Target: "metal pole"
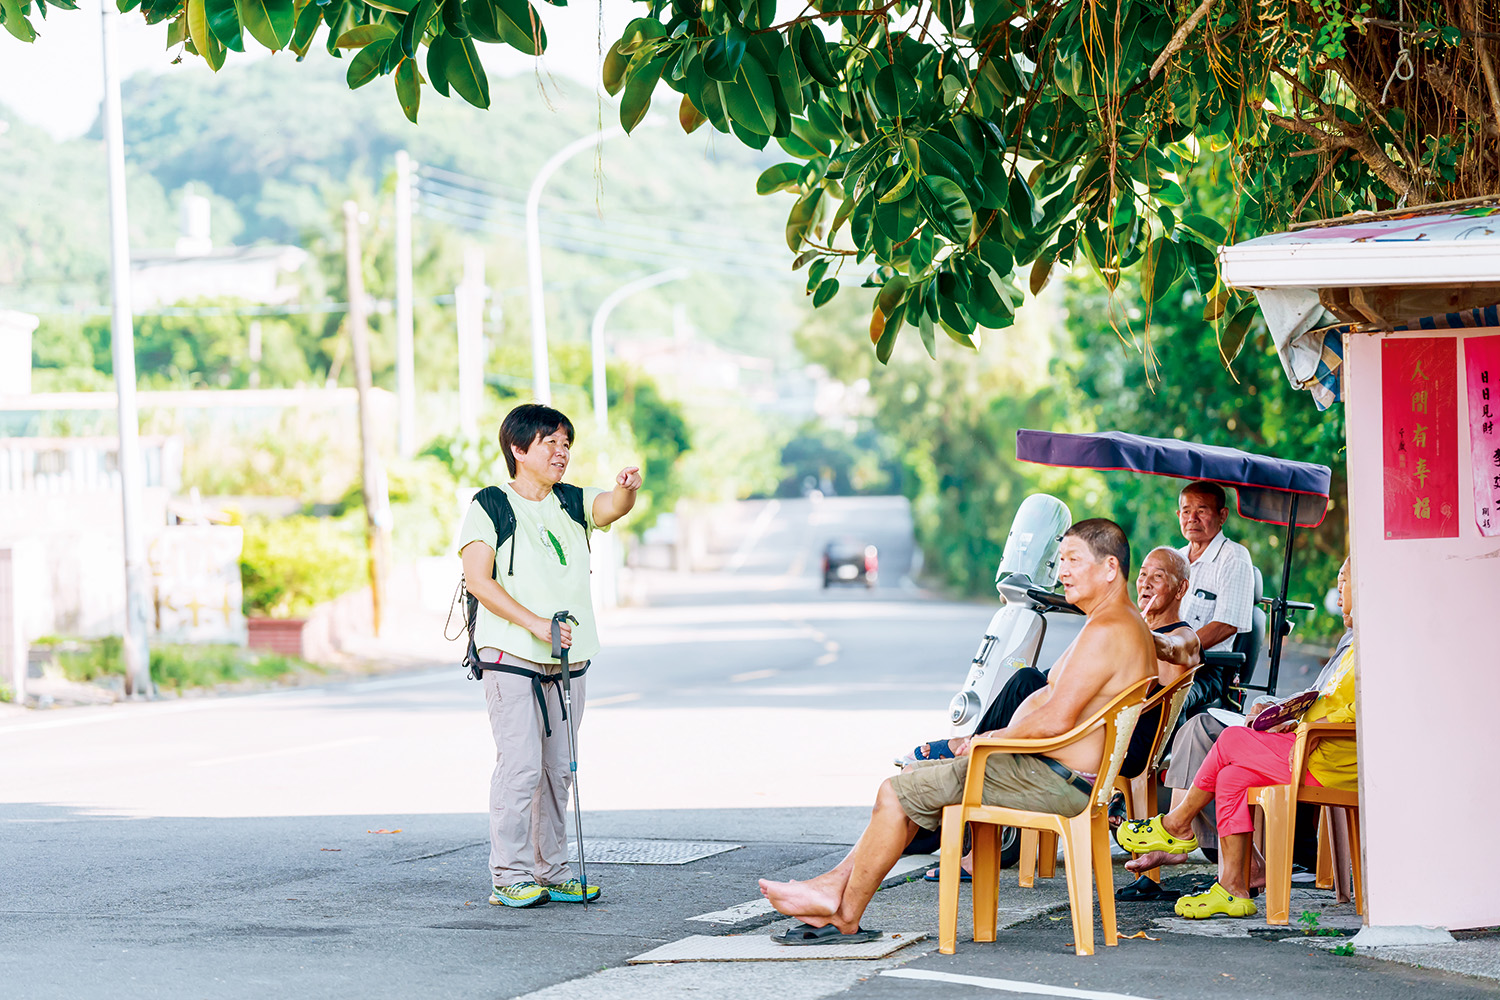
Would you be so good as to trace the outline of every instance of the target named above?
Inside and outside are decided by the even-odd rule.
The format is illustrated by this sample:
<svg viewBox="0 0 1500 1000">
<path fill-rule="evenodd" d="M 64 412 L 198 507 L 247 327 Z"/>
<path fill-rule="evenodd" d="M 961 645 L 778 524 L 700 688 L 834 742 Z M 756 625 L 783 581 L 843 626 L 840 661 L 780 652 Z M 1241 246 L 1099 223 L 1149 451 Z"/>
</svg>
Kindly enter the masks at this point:
<svg viewBox="0 0 1500 1000">
<path fill-rule="evenodd" d="M 396 371 L 398 406 L 398 453 L 405 459 L 415 454 L 415 404 L 412 251 L 412 195 L 411 160 L 405 149 L 396 152 L 395 226 L 396 330 Z"/>
<path fill-rule="evenodd" d="M 595 312 L 591 325 L 591 347 L 593 380 L 593 399 L 596 427 L 602 439 L 607 431 L 607 413 L 606 358 L 604 334 L 607 321 L 614 308 L 623 300 L 644 289 L 684 278 L 691 272 L 686 268 L 673 268 L 655 273 L 625 284 L 606 297 Z"/>
<path fill-rule="evenodd" d="M 612 126 L 573 141 L 551 156 L 535 174 L 528 191 L 526 206 L 526 223 L 528 274 L 528 295 L 531 317 L 534 395 L 539 403 L 550 404 L 550 370 L 548 354 L 539 222 L 540 200 L 546 181 L 571 157 L 584 150 L 627 133 L 620 126 Z M 649 119 L 637 125 L 636 132 L 659 124 L 659 120 Z"/>
<path fill-rule="evenodd" d="M 111 314 L 111 350 L 116 387 L 119 448 L 118 463 L 122 502 L 123 541 L 125 584 L 125 617 L 123 648 L 127 692 L 135 698 L 150 698 L 154 693 L 150 672 L 147 628 L 150 585 L 141 520 L 143 465 L 139 447 L 129 249 L 122 115 L 117 60 L 116 26 L 119 13 L 113 0 L 104 0 L 101 6 L 102 61 L 104 82 L 103 125 L 107 157 L 110 230 Z"/>
<path fill-rule="evenodd" d="M 459 389 L 459 432 L 469 441 L 479 436 L 478 426 L 484 391 L 483 307 L 486 290 L 484 282 L 485 261 L 483 248 L 469 245 L 465 248 L 463 277 L 455 293 L 455 306 L 458 340 Z"/>
<path fill-rule="evenodd" d="M 388 504 L 374 431 L 370 394 L 372 381 L 367 322 L 368 304 L 364 289 L 360 243 L 360 212 L 357 204 L 352 200 L 344 202 L 347 296 L 349 304 L 348 320 L 356 382 L 361 451 L 362 491 L 367 518 L 367 540 L 372 598 L 373 629 L 376 635 L 380 633 L 384 600 L 388 519 L 385 514 Z"/>
<path fill-rule="evenodd" d="M 1286 627 L 1292 555 L 1298 512 L 1298 494 L 1292 492 L 1290 511 L 1285 538 L 1285 552 L 1280 594 L 1273 602 L 1271 621 L 1271 646 L 1268 665 L 1267 693 L 1274 697 L 1276 693 L 1283 639 Z"/>
</svg>

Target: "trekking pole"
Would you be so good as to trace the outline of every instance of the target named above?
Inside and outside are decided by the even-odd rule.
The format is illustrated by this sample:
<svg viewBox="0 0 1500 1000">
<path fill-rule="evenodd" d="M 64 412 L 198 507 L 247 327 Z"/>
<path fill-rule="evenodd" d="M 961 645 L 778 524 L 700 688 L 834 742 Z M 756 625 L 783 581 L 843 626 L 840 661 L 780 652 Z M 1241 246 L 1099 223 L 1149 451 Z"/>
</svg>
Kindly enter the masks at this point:
<svg viewBox="0 0 1500 1000">
<path fill-rule="evenodd" d="M 577 762 L 573 713 L 571 709 L 571 678 L 568 660 L 568 650 L 561 644 L 561 626 L 565 620 L 577 625 L 577 620 L 566 611 L 560 611 L 553 616 L 551 625 L 552 657 L 561 661 L 563 717 L 567 727 L 575 820 L 575 831 L 578 848 L 582 902 L 586 910 L 588 903 L 588 885 L 586 874 L 584 843 L 581 822 L 581 810 L 577 777 Z"/>
</svg>

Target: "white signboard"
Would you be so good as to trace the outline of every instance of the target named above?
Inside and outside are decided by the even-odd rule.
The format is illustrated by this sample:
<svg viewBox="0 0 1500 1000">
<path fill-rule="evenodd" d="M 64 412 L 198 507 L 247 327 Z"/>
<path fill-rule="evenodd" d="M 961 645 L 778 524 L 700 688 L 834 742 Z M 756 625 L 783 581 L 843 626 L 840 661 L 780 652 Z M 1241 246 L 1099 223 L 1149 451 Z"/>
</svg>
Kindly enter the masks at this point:
<svg viewBox="0 0 1500 1000">
<path fill-rule="evenodd" d="M 148 556 L 154 583 L 154 633 L 168 642 L 246 644 L 247 629 L 242 607 L 240 560 L 243 544 L 243 528 L 236 526 L 170 526 L 159 532 L 148 545 Z"/>
</svg>

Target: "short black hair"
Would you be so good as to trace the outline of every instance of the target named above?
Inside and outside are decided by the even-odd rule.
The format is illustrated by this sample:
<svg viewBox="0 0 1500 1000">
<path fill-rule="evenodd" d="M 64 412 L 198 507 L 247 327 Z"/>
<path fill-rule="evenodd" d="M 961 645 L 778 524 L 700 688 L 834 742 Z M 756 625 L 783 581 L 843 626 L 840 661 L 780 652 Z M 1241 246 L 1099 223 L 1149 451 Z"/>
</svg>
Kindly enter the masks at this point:
<svg viewBox="0 0 1500 1000">
<path fill-rule="evenodd" d="M 1224 488 L 1217 483 L 1208 481 L 1196 481 L 1190 483 L 1179 492 L 1179 502 L 1183 495 L 1190 493 L 1202 495 L 1214 501 L 1216 505 L 1216 510 L 1221 511 L 1227 507 L 1227 498 Z"/>
<path fill-rule="evenodd" d="M 1083 541 L 1097 561 L 1109 556 L 1116 557 L 1123 574 L 1128 574 L 1130 569 L 1130 551 L 1128 539 L 1123 529 L 1116 523 L 1106 518 L 1091 518 L 1073 524 L 1065 533 L 1064 537 L 1076 537 Z"/>
<path fill-rule="evenodd" d="M 575 433 L 574 425 L 565 414 L 549 406 L 530 402 L 513 408 L 503 420 L 499 433 L 499 440 L 510 476 L 515 477 L 517 469 L 514 447 L 526 452 L 539 439 L 561 429 L 565 430 L 569 446 L 573 444 Z"/>
</svg>

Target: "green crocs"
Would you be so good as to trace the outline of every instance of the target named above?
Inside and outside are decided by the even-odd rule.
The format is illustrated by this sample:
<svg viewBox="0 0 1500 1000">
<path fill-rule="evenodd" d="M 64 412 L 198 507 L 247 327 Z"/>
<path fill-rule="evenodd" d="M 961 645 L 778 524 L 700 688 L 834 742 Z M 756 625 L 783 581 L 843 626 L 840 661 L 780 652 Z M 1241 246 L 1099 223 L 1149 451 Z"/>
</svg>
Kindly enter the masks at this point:
<svg viewBox="0 0 1500 1000">
<path fill-rule="evenodd" d="M 542 887 L 532 880 L 507 886 L 495 886 L 489 899 L 490 904 L 521 908 L 526 908 L 544 905 L 554 898 L 546 887 Z"/>
<path fill-rule="evenodd" d="M 546 886 L 546 891 L 554 901 L 580 903 L 584 901 L 583 886 L 579 879 L 574 878 L 558 884 Z M 598 899 L 600 895 L 600 887 L 591 884 L 588 888 L 587 901 L 592 902 Z"/>
<path fill-rule="evenodd" d="M 1153 851 L 1161 851 L 1174 854 L 1186 854 L 1198 848 L 1197 837 L 1178 838 L 1165 831 L 1162 815 L 1150 819 L 1126 821 L 1115 831 L 1115 838 L 1120 847 L 1137 855 L 1143 855 Z"/>
</svg>

